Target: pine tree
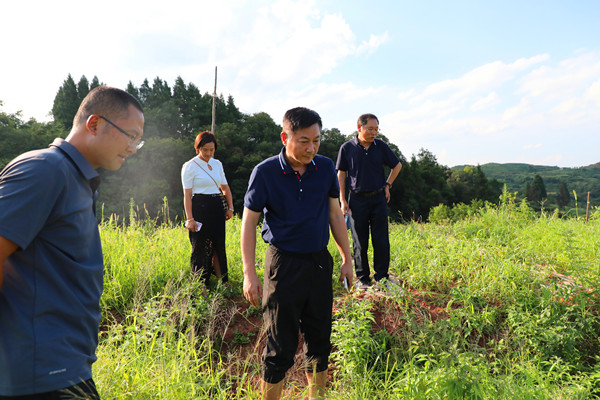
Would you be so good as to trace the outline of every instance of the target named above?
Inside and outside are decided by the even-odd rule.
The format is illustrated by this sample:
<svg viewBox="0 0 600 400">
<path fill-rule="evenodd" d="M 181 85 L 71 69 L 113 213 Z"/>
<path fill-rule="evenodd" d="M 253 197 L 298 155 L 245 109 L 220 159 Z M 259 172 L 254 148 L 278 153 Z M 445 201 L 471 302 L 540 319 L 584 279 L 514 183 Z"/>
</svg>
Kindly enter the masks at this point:
<svg viewBox="0 0 600 400">
<path fill-rule="evenodd" d="M 77 85 L 77 90 L 78 96 L 80 103 L 86 97 L 90 90 L 90 87 L 88 79 L 87 79 L 84 74 L 80 79 Z"/>
<path fill-rule="evenodd" d="M 127 92 L 132 95 L 137 99 L 139 100 L 140 98 L 139 90 L 135 87 L 131 81 L 129 81 L 126 90 Z"/>
<path fill-rule="evenodd" d="M 565 207 L 569 205 L 571 201 L 570 194 L 565 181 L 561 181 L 556 201 L 558 206 L 561 207 Z"/>
<path fill-rule="evenodd" d="M 547 198 L 547 194 L 544 183 L 542 177 L 538 174 L 536 174 L 532 182 L 528 187 L 528 189 L 526 193 L 528 201 L 535 202 L 537 203 Z"/>
<path fill-rule="evenodd" d="M 77 112 L 81 101 L 80 100 L 76 85 L 70 73 L 67 78 L 59 89 L 55 97 L 52 112 L 55 122 L 62 124 L 67 130 L 71 129 L 74 117 Z"/>
<path fill-rule="evenodd" d="M 94 76 L 90 85 L 90 91 L 97 87 L 101 85 L 101 84 L 98 79 L 97 76 Z"/>
</svg>

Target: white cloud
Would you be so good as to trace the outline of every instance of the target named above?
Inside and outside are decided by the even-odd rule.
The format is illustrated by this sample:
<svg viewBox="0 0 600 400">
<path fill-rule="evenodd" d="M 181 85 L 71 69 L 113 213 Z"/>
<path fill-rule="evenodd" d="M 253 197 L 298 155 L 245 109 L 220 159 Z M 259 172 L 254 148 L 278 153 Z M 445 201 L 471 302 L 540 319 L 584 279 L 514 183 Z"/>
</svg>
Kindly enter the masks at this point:
<svg viewBox="0 0 600 400">
<path fill-rule="evenodd" d="M 541 148 L 542 146 L 542 144 L 541 143 L 538 143 L 534 144 L 528 144 L 523 146 L 523 149 L 527 150 L 537 148 Z"/>
<path fill-rule="evenodd" d="M 442 149 L 439 144 L 451 142 L 462 143 L 463 148 L 471 148 L 494 137 L 504 142 L 506 146 L 517 145 L 524 150 L 537 150 L 541 156 L 536 159 L 556 162 L 578 162 L 572 157 L 567 161 L 565 154 L 557 155 L 551 151 L 557 146 L 545 146 L 546 142 L 556 143 L 568 153 L 570 145 L 564 138 L 574 134 L 596 141 L 600 117 L 598 106 L 600 102 L 600 53 L 588 52 L 554 63 L 547 54 L 517 60 L 511 63 L 495 62 L 478 67 L 456 79 L 451 79 L 431 84 L 422 89 L 414 88 L 404 90 L 395 98 L 400 102 L 382 117 L 386 124 L 397 128 L 391 138 L 395 142 L 413 145 L 408 153 L 415 153 L 419 147 Z M 445 154 L 444 159 L 451 161 L 453 154 L 448 147 L 443 147 Z M 455 164 L 464 163 L 464 154 L 462 161 L 457 158 Z"/>
<path fill-rule="evenodd" d="M 69 72 L 77 81 L 82 74 L 91 79 L 95 74 L 105 83 L 124 87 L 130 79 L 138 86 L 145 77 L 151 81 L 157 76 L 172 84 L 179 74 L 187 82 L 193 82 L 203 90 L 211 90 L 214 67 L 219 67 L 219 86 L 236 98 L 244 98 L 247 102 L 238 106 L 253 112 L 263 105 L 266 99 L 286 97 L 286 91 L 299 92 L 305 87 L 318 85 L 317 80 L 327 75 L 343 61 L 361 51 L 373 51 L 387 40 L 387 34 L 370 37 L 369 41 L 359 44 L 351 28 L 341 14 L 322 13 L 314 0 L 245 1 L 237 0 L 223 2 L 172 0 L 166 7 L 163 1 L 147 1 L 142 8 L 139 3 L 110 0 L 103 2 L 101 10 L 96 3 L 58 0 L 58 3 L 37 2 L 35 12 L 31 12 L 29 2 L 13 2 L 3 8 L 4 21 L 0 24 L 0 36 L 19 38 L 5 41 L 2 53 L 7 54 L 0 79 L 0 98 L 8 108 L 17 107 L 41 120 L 50 109 L 56 92 Z M 33 80 L 30 85 L 19 90 L 6 90 L 26 75 Z M 96 22 L 100 12 L 106 25 L 94 25 L 95 29 L 90 29 L 91 19 Z"/>
<path fill-rule="evenodd" d="M 575 57 L 563 60 L 557 65 L 545 65 L 535 70 L 531 71 L 528 75 L 524 77 L 518 92 L 533 97 L 542 97 L 544 101 L 548 101 L 569 96 L 581 95 L 582 91 L 591 80 L 597 80 L 600 75 L 600 58 L 598 53 L 590 52 Z"/>
<path fill-rule="evenodd" d="M 381 35 L 377 35 L 371 34 L 369 40 L 370 41 L 364 41 L 358 46 L 356 50 L 356 54 L 361 55 L 365 53 L 372 53 L 389 40 L 389 35 L 387 31 Z"/>
<path fill-rule="evenodd" d="M 585 93 L 584 97 L 588 100 L 596 104 L 597 107 L 600 107 L 600 80 L 593 83 L 588 88 Z"/>
<path fill-rule="evenodd" d="M 451 93 L 452 97 L 461 98 L 475 93 L 486 92 L 500 87 L 508 81 L 512 80 L 518 73 L 527 69 L 548 59 L 548 55 L 539 55 L 526 59 L 519 59 L 509 65 L 499 61 L 493 62 L 476 68 L 457 79 L 447 80 L 435 83 L 428 86 L 423 92 L 422 96 L 427 97 Z"/>
<path fill-rule="evenodd" d="M 471 111 L 480 111 L 494 106 L 499 104 L 499 95 L 494 91 L 484 97 L 480 97 L 470 108 Z"/>
</svg>

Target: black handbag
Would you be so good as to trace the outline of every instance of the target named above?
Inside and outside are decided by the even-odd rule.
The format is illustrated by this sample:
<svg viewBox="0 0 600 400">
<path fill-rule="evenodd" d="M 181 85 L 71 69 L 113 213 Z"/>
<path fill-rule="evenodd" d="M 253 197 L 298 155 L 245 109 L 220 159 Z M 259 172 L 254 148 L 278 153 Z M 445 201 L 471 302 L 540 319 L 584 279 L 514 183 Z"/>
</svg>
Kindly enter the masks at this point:
<svg viewBox="0 0 600 400">
<path fill-rule="evenodd" d="M 224 212 L 227 212 L 229 208 L 228 205 L 227 200 L 221 189 L 220 196 L 220 197 L 222 204 L 222 205 Z"/>
</svg>

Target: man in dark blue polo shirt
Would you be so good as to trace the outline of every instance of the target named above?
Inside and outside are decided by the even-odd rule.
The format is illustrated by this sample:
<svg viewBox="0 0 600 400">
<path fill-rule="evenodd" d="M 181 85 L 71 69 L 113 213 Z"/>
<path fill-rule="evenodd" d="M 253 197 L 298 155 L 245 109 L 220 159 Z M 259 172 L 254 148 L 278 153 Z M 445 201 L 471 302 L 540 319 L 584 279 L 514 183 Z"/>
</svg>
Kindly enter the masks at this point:
<svg viewBox="0 0 600 400">
<path fill-rule="evenodd" d="M 118 169 L 129 155 L 133 154 L 141 147 L 144 121 L 142 109 L 137 100 L 125 91 L 100 85 L 91 91 L 83 101 L 74 119 L 73 127 L 66 140 L 57 139 L 46 149 L 24 153 L 9 163 L 0 173 L 0 400 L 16 399 L 43 400 L 98 399 L 99 395 L 92 379 L 91 366 L 96 359 L 100 313 L 99 302 L 103 285 L 103 258 L 94 204 L 99 178 L 96 168 Z"/>
<path fill-rule="evenodd" d="M 252 172 L 245 198 L 241 242 L 244 271 L 244 295 L 253 306 L 258 306 L 261 295 L 267 340 L 263 356 L 262 390 L 266 399 L 280 399 L 286 372 L 294 363 L 299 328 L 304 336 L 309 398 L 320 398 L 324 395 L 327 378 L 328 359 L 331 347 L 330 341 L 333 297 L 332 290 L 332 276 L 333 260 L 327 249 L 330 228 L 342 259 L 340 279 L 352 280 L 352 266 L 348 238 L 343 215 L 338 204 L 339 188 L 333 161 L 317 154 L 320 142 L 322 123 L 317 112 L 301 107 L 286 111 L 281 139 L 284 146 L 281 153 L 258 164 Z M 262 230 L 263 241 L 270 243 L 265 257 L 264 288 L 262 288 L 255 267 L 256 229 L 261 212 L 265 212 Z"/>
<path fill-rule="evenodd" d="M 378 282 L 384 279 L 389 279 L 390 250 L 388 224 L 388 211 L 387 204 L 390 199 L 390 189 L 402 167 L 398 157 L 394 154 L 386 143 L 376 137 L 379 131 L 379 120 L 374 114 L 363 114 L 358 119 L 357 125 L 358 133 L 356 137 L 343 144 L 339 150 L 336 166 L 341 193 L 340 197 L 342 212 L 350 217 L 350 223 L 353 242 L 355 271 L 359 280 L 358 287 L 363 290 L 372 285 L 368 258 L 369 230 L 373 246 L 373 254 L 374 279 Z M 384 173 L 384 164 L 391 168 L 389 175 L 386 180 Z M 349 199 L 346 200 L 346 188 L 350 190 Z"/>
</svg>

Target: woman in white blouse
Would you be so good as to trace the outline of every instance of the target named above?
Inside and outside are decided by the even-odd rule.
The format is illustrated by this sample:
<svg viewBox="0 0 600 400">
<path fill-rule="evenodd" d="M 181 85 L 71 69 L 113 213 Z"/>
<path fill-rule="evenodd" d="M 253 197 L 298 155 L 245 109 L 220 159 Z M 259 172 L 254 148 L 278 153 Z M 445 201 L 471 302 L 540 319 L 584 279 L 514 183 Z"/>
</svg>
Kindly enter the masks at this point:
<svg viewBox="0 0 600 400">
<path fill-rule="evenodd" d="M 186 217 L 185 227 L 189 230 L 189 236 L 192 247 L 192 252 L 190 260 L 192 271 L 201 275 L 207 285 L 212 272 L 224 283 L 228 281 L 225 235 L 225 221 L 233 217 L 233 208 L 232 197 L 221 162 L 213 158 L 217 145 L 215 134 L 205 131 L 197 135 L 195 142 L 195 148 L 198 155 L 183 165 L 181 174 L 184 193 L 184 206 Z M 221 200 L 221 191 L 227 201 L 227 210 L 224 211 L 223 204 Z"/>
</svg>

